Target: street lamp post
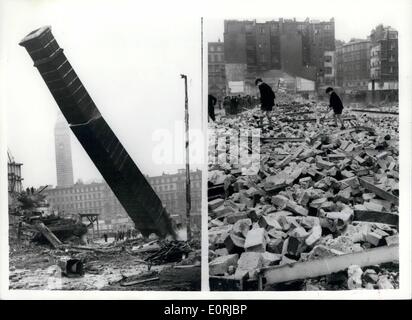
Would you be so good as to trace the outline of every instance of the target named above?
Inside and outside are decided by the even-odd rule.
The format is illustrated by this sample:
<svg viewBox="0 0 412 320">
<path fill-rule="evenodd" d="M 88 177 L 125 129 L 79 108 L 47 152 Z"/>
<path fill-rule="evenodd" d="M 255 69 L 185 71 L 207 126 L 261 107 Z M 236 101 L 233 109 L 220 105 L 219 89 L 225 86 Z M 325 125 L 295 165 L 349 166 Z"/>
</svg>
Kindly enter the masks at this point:
<svg viewBox="0 0 412 320">
<path fill-rule="evenodd" d="M 187 82 L 187 76 L 182 73 L 180 77 L 184 79 L 185 89 L 185 136 L 186 140 L 185 144 L 186 156 L 186 218 L 187 222 L 186 224 L 187 236 L 187 240 L 190 241 L 191 239 L 191 223 L 190 214 L 191 208 L 190 177 L 189 154 L 189 118 L 188 105 Z"/>
</svg>

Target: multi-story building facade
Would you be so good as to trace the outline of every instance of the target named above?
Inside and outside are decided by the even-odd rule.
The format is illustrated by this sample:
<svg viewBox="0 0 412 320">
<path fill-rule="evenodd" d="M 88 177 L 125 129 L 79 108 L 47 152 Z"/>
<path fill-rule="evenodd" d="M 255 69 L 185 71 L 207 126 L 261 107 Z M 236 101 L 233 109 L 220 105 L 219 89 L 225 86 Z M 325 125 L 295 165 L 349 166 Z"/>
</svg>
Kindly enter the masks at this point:
<svg viewBox="0 0 412 320">
<path fill-rule="evenodd" d="M 55 148 L 56 166 L 57 182 L 57 186 L 66 187 L 72 186 L 74 183 L 73 173 L 72 158 L 70 136 L 70 130 L 67 123 L 61 114 L 57 120 L 54 131 L 55 139 Z"/>
<path fill-rule="evenodd" d="M 224 50 L 224 44 L 219 41 L 217 42 L 209 42 L 208 45 L 208 92 L 216 97 L 217 99 L 222 100 L 226 93 L 225 67 Z"/>
<path fill-rule="evenodd" d="M 164 174 L 160 176 L 148 177 L 148 181 L 152 186 L 171 215 L 178 224 L 184 224 L 186 221 L 186 173 L 185 169 L 180 169 L 176 174 Z M 201 198 L 202 176 L 200 169 L 190 173 L 191 185 L 191 216 L 200 229 L 201 204 L 202 196 Z"/>
<path fill-rule="evenodd" d="M 371 41 L 364 39 L 353 39 L 349 42 L 344 44 L 336 49 L 336 81 L 338 86 L 342 87 L 345 93 L 366 93 L 370 76 L 370 57 Z"/>
<path fill-rule="evenodd" d="M 370 79 L 368 88 L 375 100 L 376 92 L 379 92 L 379 99 L 382 99 L 388 95 L 397 98 L 398 92 L 398 32 L 394 29 L 390 27 L 384 27 L 383 25 L 379 25 L 372 31 L 370 36 L 371 44 L 370 75 Z"/>
<path fill-rule="evenodd" d="M 309 21 L 300 21 L 283 19 L 261 22 L 252 21 L 224 20 L 225 63 L 230 65 L 229 68 L 234 69 L 233 64 L 245 65 L 245 78 L 252 78 L 270 70 L 281 70 L 295 76 L 299 76 L 315 80 L 316 75 L 323 76 L 324 58 L 324 51 L 335 51 L 335 31 L 333 18 L 329 22 Z"/>
<path fill-rule="evenodd" d="M 324 53 L 323 62 L 324 60 L 323 67 L 323 76 L 321 82 L 323 86 L 322 90 L 324 87 L 335 86 L 336 68 L 336 66 L 335 51 L 325 51 Z"/>
<path fill-rule="evenodd" d="M 335 32 L 334 19 L 332 18 L 331 20 L 326 22 L 322 21 L 313 21 L 309 24 L 310 28 L 309 34 L 310 52 L 310 64 L 316 67 L 317 73 L 317 78 L 321 79 L 325 79 L 326 74 L 324 66 L 325 62 L 325 52 L 335 51 Z"/>
<path fill-rule="evenodd" d="M 101 231 L 108 231 L 122 229 L 133 228 L 134 224 L 108 185 L 104 182 L 84 183 L 78 182 L 72 186 L 49 188 L 43 191 L 52 211 L 57 211 L 63 215 L 92 214 L 99 214 L 99 225 Z M 150 177 L 146 177 L 159 197 L 169 213 L 178 225 L 184 224 L 186 215 L 185 170 L 180 170 L 175 174 L 163 174 L 162 176 Z M 191 215 L 200 228 L 201 198 L 201 170 L 191 172 Z"/>
</svg>

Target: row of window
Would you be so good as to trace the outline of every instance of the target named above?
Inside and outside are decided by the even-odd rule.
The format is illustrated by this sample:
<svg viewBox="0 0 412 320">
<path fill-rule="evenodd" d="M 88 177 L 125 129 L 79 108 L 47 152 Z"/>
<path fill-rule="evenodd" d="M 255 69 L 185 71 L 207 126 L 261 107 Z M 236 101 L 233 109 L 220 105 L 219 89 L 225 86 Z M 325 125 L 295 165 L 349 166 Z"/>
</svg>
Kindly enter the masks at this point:
<svg viewBox="0 0 412 320">
<path fill-rule="evenodd" d="M 63 203 L 59 202 L 51 201 L 51 204 L 55 207 L 60 208 L 58 207 L 75 209 L 82 208 L 94 208 L 99 207 L 99 208 L 103 206 L 103 201 L 97 201 L 91 202 L 93 201 L 88 202 L 74 203 Z"/>
<path fill-rule="evenodd" d="M 181 181 L 185 180 L 185 175 L 183 174 L 179 176 L 179 177 L 175 175 L 176 176 L 168 177 L 169 176 L 163 177 L 149 177 L 148 180 L 150 183 L 150 184 L 154 185 L 168 183 L 176 182 L 180 180 Z M 199 174 L 191 174 L 190 177 L 194 180 L 199 180 L 201 179 L 201 175 Z"/>
<path fill-rule="evenodd" d="M 221 52 L 223 51 L 223 46 L 221 45 L 219 46 L 209 45 L 209 51 L 212 52 L 216 52 L 214 51 Z"/>
<path fill-rule="evenodd" d="M 103 198 L 103 194 L 101 193 L 94 193 L 92 194 L 88 194 L 69 196 L 57 197 L 53 195 L 51 195 L 48 197 L 50 200 L 51 201 L 59 202 L 74 201 L 78 201 L 96 199 L 101 199 Z"/>
<path fill-rule="evenodd" d="M 224 62 L 224 59 L 222 54 L 209 54 L 208 56 L 209 62 Z"/>
<path fill-rule="evenodd" d="M 101 186 L 92 186 L 76 187 L 64 189 L 57 188 L 55 189 L 48 190 L 49 193 L 61 195 L 66 194 L 83 193 L 95 191 L 101 191 L 105 189 L 105 186 L 103 185 L 99 185 Z"/>
</svg>

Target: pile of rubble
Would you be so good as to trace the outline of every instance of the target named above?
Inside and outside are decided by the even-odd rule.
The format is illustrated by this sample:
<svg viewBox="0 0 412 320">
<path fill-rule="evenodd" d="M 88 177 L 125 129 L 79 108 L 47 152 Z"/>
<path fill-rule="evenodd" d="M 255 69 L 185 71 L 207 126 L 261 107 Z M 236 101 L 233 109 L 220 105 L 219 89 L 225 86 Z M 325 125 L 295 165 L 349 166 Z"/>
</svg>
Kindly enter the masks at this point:
<svg viewBox="0 0 412 320">
<path fill-rule="evenodd" d="M 266 288 L 283 281 L 276 278 L 285 265 L 292 265 L 299 271 L 299 264 L 306 264 L 305 272 L 293 275 L 289 279 L 304 281 L 303 290 L 314 290 L 313 281 L 320 285 L 320 289 L 330 288 L 326 276 L 330 273 L 345 272 L 345 280 L 334 289 L 375 288 L 393 288 L 398 286 L 396 275 L 389 276 L 383 267 L 377 268 L 367 263 L 369 253 L 375 257 L 378 264 L 395 260 L 397 256 L 398 230 L 399 181 L 398 146 L 399 137 L 397 119 L 389 117 L 360 116 L 346 115 L 347 129 L 341 130 L 330 125 L 319 117 L 325 110 L 325 105 L 306 102 L 278 108 L 271 125 L 260 126 L 258 109 L 246 111 L 234 119 L 220 119 L 217 123 L 211 124 L 209 130 L 222 137 L 233 134 L 233 130 L 261 128 L 261 137 L 259 170 L 254 175 L 242 175 L 242 166 L 231 157 L 232 146 L 227 146 L 226 162 L 210 163 L 209 168 L 209 270 L 211 279 L 246 281 L 266 284 Z M 336 271 L 323 272 L 314 262 L 336 263 Z M 344 255 L 347 259 L 326 260 Z M 372 253 L 375 249 L 387 250 L 382 253 Z M 295 273 L 291 269 L 287 275 Z M 213 143 L 209 150 L 216 147 Z"/>
<path fill-rule="evenodd" d="M 163 240 L 159 239 L 149 240 L 140 237 L 123 241 L 107 243 L 103 242 L 93 242 L 88 245 L 79 245 L 66 242 L 54 248 L 47 244 L 40 244 L 33 242 L 20 242 L 12 241 L 10 248 L 10 265 L 9 284 L 11 289 L 87 290 L 200 290 L 200 263 L 201 257 L 199 240 L 187 241 Z"/>
</svg>

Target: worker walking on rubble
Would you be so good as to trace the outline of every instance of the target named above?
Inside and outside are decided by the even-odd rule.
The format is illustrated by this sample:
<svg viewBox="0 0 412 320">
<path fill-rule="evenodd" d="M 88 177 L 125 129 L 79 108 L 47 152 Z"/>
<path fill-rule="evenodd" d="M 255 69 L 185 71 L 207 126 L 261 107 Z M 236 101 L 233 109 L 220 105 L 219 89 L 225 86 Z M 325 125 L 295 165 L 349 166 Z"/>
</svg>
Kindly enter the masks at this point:
<svg viewBox="0 0 412 320">
<path fill-rule="evenodd" d="M 326 94 L 330 95 L 330 99 L 329 106 L 333 112 L 334 116 L 335 125 L 337 128 L 337 120 L 339 120 L 341 127 L 342 131 L 345 127 L 341 116 L 342 114 L 343 109 L 343 105 L 341 100 L 332 87 L 328 87 L 326 90 Z M 326 116 L 322 118 L 324 118 L 327 116 L 325 115 Z"/>
<path fill-rule="evenodd" d="M 272 124 L 271 115 L 272 110 L 273 112 L 273 107 L 275 104 L 275 94 L 271 87 L 267 84 L 263 82 L 262 78 L 257 78 L 255 82 L 255 84 L 259 89 L 260 94 L 261 110 L 266 116 L 268 120 L 270 125 Z M 263 125 L 263 116 L 261 116 L 260 119 L 260 124 Z"/>
<path fill-rule="evenodd" d="M 217 100 L 213 95 L 209 94 L 208 94 L 208 114 L 212 121 L 215 121 L 215 109 L 214 109 L 217 102 Z"/>
</svg>

